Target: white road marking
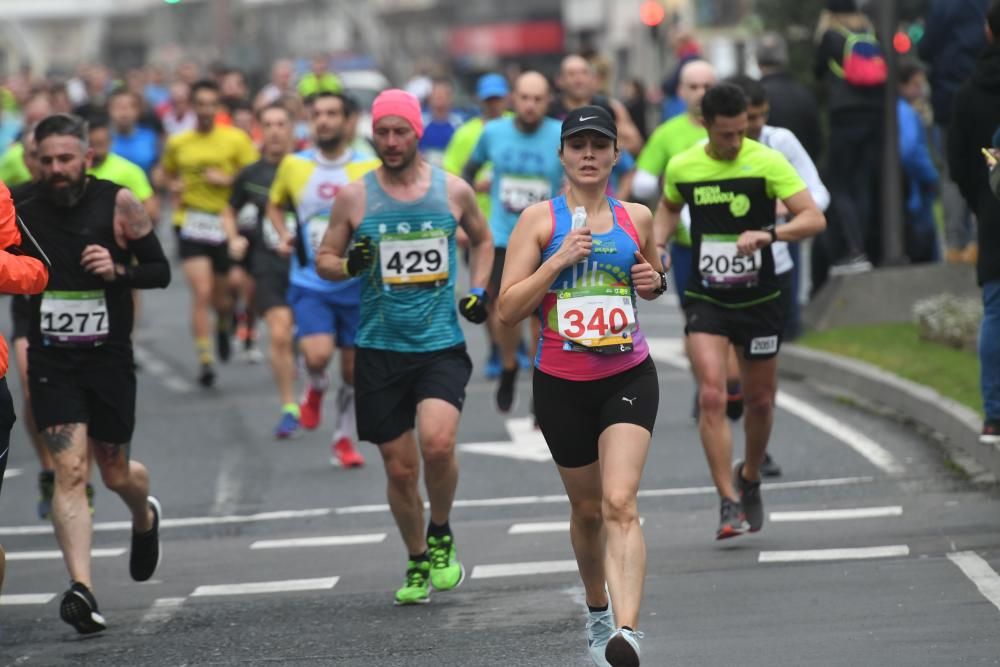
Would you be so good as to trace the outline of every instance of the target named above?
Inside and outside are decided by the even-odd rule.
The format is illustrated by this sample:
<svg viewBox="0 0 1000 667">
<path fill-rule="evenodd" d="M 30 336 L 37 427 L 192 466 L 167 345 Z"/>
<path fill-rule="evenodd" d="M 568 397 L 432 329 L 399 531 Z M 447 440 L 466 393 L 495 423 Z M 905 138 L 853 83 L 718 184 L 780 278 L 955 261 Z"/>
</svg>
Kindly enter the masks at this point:
<svg viewBox="0 0 1000 667">
<path fill-rule="evenodd" d="M 0 595 L 0 606 L 17 605 L 37 605 L 46 604 L 56 597 L 57 593 L 43 593 L 41 594 L 22 594 Z"/>
<path fill-rule="evenodd" d="M 142 367 L 144 371 L 157 378 L 160 383 L 175 393 L 189 393 L 195 390 L 194 385 L 174 373 L 168 364 L 159 359 L 142 346 L 133 344 L 133 353 L 136 360 Z"/>
<path fill-rule="evenodd" d="M 13 478 L 19 476 L 23 473 L 23 469 L 19 468 L 9 468 L 4 471 L 3 475 L 3 479 L 8 479 Z"/>
<path fill-rule="evenodd" d="M 946 554 L 947 558 L 955 564 L 976 586 L 982 595 L 1000 610 L 1000 575 L 982 558 L 976 553 L 969 551 Z"/>
<path fill-rule="evenodd" d="M 570 531 L 570 521 L 556 521 L 554 522 L 542 522 L 516 523 L 510 526 L 508 530 L 508 535 L 548 533 L 565 533 Z M 645 525 L 644 517 L 640 517 L 640 525 Z"/>
<path fill-rule="evenodd" d="M 887 474 L 895 476 L 903 474 L 905 468 L 890 452 L 870 438 L 854 428 L 824 413 L 800 399 L 791 396 L 779 390 L 777 394 L 777 406 L 795 415 L 843 442 L 878 468 Z"/>
<path fill-rule="evenodd" d="M 236 472 L 243 457 L 236 448 L 227 448 L 223 453 L 216 481 L 216 490 L 212 514 L 225 516 L 231 514 L 237 505 L 242 485 L 241 478 Z"/>
<path fill-rule="evenodd" d="M 758 563 L 766 563 L 811 562 L 824 561 L 853 560 L 909 556 L 910 551 L 908 545 L 894 545 L 890 546 L 856 548 L 842 548 L 790 551 L 763 551 L 759 553 Z"/>
<path fill-rule="evenodd" d="M 152 634 L 156 632 L 177 613 L 185 601 L 185 597 L 176 597 L 174 598 L 159 598 L 155 600 L 152 606 L 141 619 L 139 627 L 135 630 L 136 634 Z"/>
<path fill-rule="evenodd" d="M 563 560 L 561 561 L 546 561 L 502 564 L 486 565 L 478 565 L 474 567 L 471 578 L 478 579 L 506 577 L 575 572 L 577 571 L 577 564 L 575 560 Z"/>
<path fill-rule="evenodd" d="M 63 555 L 60 550 L 44 550 L 40 551 L 34 551 L 12 552 L 6 554 L 7 561 L 30 560 L 51 560 L 62 559 Z M 120 556 L 126 552 L 126 548 L 107 548 L 103 549 L 91 549 L 91 558 L 103 558 Z"/>
<path fill-rule="evenodd" d="M 827 521 L 862 519 L 903 516 L 903 508 L 899 506 L 883 506 L 877 507 L 807 511 L 782 511 L 770 512 L 769 516 L 771 522 Z"/>
<path fill-rule="evenodd" d="M 264 540 L 253 542 L 250 547 L 251 550 L 267 549 L 313 547 L 336 546 L 344 546 L 383 543 L 387 537 L 387 533 L 368 534 L 333 536 L 271 540 Z"/>
<path fill-rule="evenodd" d="M 246 515 L 208 516 L 164 519 L 160 525 L 165 528 L 196 527 L 322 517 L 332 514 L 343 515 L 389 512 L 388 504 L 373 504 L 330 508 L 319 508 L 276 511 Z M 567 503 L 567 497 L 563 494 L 548 495 L 456 500 L 452 506 L 458 508 L 491 507 Z M 851 477 L 807 480 L 789 482 L 765 483 L 762 488 L 766 490 L 836 487 L 872 483 L 877 480 L 870 476 Z M 717 493 L 713 486 L 649 489 L 639 491 L 639 497 L 665 497 L 699 495 L 709 495 Z M 53 533 L 52 525 L 0 527 L 0 537 L 9 536 L 44 535 Z M 131 521 L 95 522 L 93 529 L 100 532 L 107 532 L 131 530 Z"/>
<path fill-rule="evenodd" d="M 198 586 L 190 597 L 221 596 L 307 591 L 332 589 L 339 582 L 339 577 L 321 578 L 243 583 L 239 584 L 213 585 Z"/>
<path fill-rule="evenodd" d="M 901 475 L 904 471 L 902 464 L 886 449 L 864 434 L 848 425 L 822 412 L 804 401 L 779 390 L 776 399 L 776 406 L 791 413 L 844 443 L 885 473 L 894 476 Z M 652 357 L 679 368 L 689 368 L 690 364 L 684 355 L 681 339 L 656 338 L 647 338 Z"/>
<path fill-rule="evenodd" d="M 458 450 L 467 452 L 537 462 L 551 461 L 551 455 L 547 445 L 540 431 L 534 428 L 534 420 L 530 418 L 516 418 L 504 420 L 510 439 L 509 441 L 480 443 L 458 444 Z"/>
</svg>

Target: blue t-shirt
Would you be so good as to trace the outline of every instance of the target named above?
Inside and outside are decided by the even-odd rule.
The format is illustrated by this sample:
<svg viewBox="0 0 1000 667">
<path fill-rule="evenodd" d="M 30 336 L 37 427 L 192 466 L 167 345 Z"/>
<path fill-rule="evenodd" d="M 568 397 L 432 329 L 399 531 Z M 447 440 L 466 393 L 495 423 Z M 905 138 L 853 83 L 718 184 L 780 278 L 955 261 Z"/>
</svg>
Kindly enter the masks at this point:
<svg viewBox="0 0 1000 667">
<path fill-rule="evenodd" d="M 447 120 L 434 120 L 430 114 L 424 114 L 423 121 L 424 131 L 419 142 L 419 148 L 426 160 L 436 166 L 441 166 L 444 152 L 454 133 L 463 123 L 462 118 L 456 114 L 450 114 Z"/>
<path fill-rule="evenodd" d="M 527 135 L 517 128 L 514 118 L 500 118 L 488 122 L 470 159 L 479 164 L 491 162 L 493 166 L 490 225 L 495 247 L 506 248 L 511 233 L 521 212 L 532 204 L 552 198 L 559 194 L 563 179 L 563 168 L 559 158 L 561 122 L 547 117 L 533 133 Z"/>
<path fill-rule="evenodd" d="M 157 134 L 148 127 L 136 126 L 133 132 L 128 135 L 112 132 L 112 140 L 111 151 L 138 165 L 148 175 L 159 160 L 159 140 Z"/>
</svg>

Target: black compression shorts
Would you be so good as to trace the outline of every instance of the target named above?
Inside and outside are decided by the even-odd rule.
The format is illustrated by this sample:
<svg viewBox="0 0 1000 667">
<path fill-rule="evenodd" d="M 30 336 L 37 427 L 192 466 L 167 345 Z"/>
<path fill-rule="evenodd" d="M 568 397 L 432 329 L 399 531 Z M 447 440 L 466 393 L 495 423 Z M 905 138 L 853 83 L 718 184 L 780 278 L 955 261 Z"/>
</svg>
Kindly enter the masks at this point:
<svg viewBox="0 0 1000 667">
<path fill-rule="evenodd" d="M 535 416 L 555 462 L 564 469 L 582 467 L 598 461 L 598 439 L 609 426 L 622 423 L 635 424 L 652 433 L 658 412 L 659 386 L 655 365 L 649 356 L 642 363 L 622 373 L 591 381 L 572 381 L 546 374 L 536 368 L 533 372 L 533 392 Z"/>
</svg>

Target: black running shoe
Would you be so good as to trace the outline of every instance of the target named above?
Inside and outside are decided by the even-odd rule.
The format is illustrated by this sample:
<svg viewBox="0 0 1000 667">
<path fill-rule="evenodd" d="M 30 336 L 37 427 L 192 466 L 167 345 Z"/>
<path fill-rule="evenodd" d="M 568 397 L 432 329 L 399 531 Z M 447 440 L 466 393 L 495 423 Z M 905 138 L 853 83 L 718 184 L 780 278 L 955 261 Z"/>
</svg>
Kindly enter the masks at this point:
<svg viewBox="0 0 1000 667">
<path fill-rule="evenodd" d="M 219 360 L 224 363 L 229 361 L 231 357 L 231 338 L 229 330 L 217 330 L 216 335 L 216 347 Z"/>
<path fill-rule="evenodd" d="M 761 476 L 769 478 L 778 477 L 782 476 L 782 470 L 779 464 L 774 461 L 769 454 L 765 453 L 765 458 L 759 469 Z"/>
<path fill-rule="evenodd" d="M 153 512 L 153 527 L 147 532 L 140 534 L 133 533 L 131 543 L 129 569 L 132 579 L 138 582 L 147 581 L 152 577 L 159 563 L 161 554 L 160 549 L 158 532 L 162 510 L 159 502 L 154 496 L 148 496 L 148 503 Z"/>
<path fill-rule="evenodd" d="M 198 382 L 200 386 L 207 389 L 213 387 L 216 379 L 216 375 L 212 364 L 202 364 L 199 371 Z"/>
<path fill-rule="evenodd" d="M 717 540 L 732 538 L 743 534 L 747 527 L 747 524 L 742 506 L 737 502 L 723 496 L 720 506 L 720 524 L 717 533 Z"/>
<path fill-rule="evenodd" d="M 71 625 L 80 635 L 93 634 L 105 630 L 107 626 L 104 617 L 99 613 L 96 600 L 91 592 L 84 584 L 73 581 L 69 590 L 64 593 L 60 606 L 60 616 L 63 621 Z"/>
<path fill-rule="evenodd" d="M 754 482 L 745 479 L 742 475 L 743 461 L 737 461 L 734 466 L 733 473 L 733 482 L 739 494 L 744 513 L 750 532 L 756 532 L 760 530 L 764 521 L 764 513 L 760 490 L 761 486 L 760 481 Z"/>
<path fill-rule="evenodd" d="M 504 414 L 509 413 L 513 407 L 516 380 L 519 369 L 515 368 L 510 370 L 506 369 L 502 371 L 498 388 L 496 394 L 496 404 L 498 411 Z"/>
</svg>

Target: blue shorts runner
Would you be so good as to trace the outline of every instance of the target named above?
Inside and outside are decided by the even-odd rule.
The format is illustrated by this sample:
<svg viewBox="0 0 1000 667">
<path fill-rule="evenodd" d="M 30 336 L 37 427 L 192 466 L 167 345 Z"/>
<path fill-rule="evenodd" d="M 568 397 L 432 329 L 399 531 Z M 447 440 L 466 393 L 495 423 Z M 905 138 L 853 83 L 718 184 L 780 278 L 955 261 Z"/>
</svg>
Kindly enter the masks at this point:
<svg viewBox="0 0 1000 667">
<path fill-rule="evenodd" d="M 321 292 L 292 284 L 289 288 L 287 298 L 293 313 L 298 338 L 314 335 L 333 335 L 339 348 L 354 348 L 360 321 L 360 303 L 344 302 L 342 293 Z"/>
</svg>

